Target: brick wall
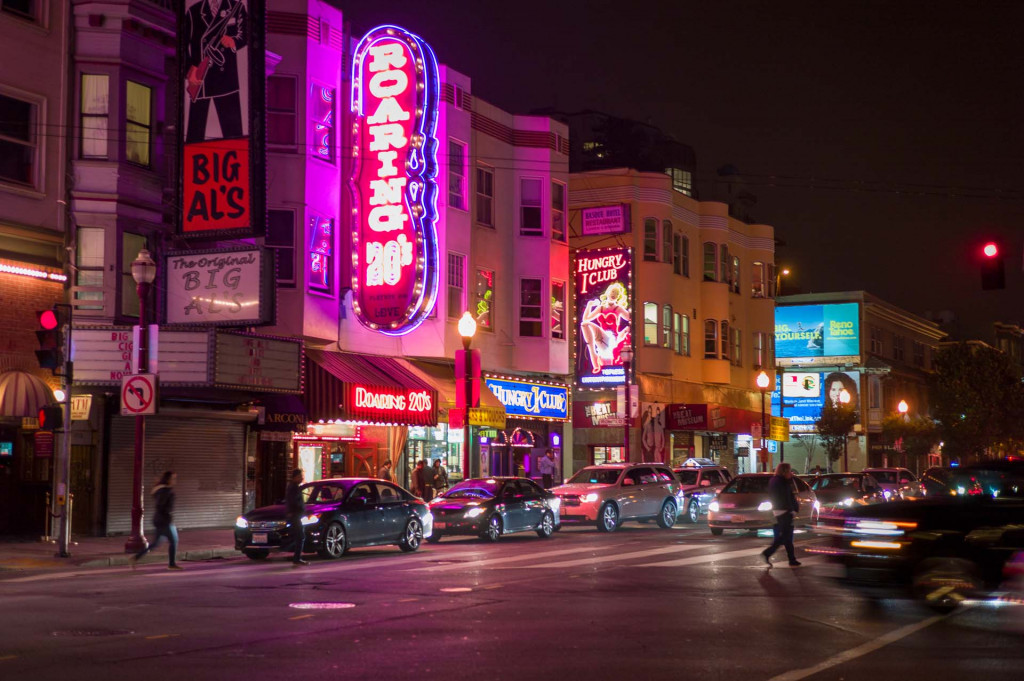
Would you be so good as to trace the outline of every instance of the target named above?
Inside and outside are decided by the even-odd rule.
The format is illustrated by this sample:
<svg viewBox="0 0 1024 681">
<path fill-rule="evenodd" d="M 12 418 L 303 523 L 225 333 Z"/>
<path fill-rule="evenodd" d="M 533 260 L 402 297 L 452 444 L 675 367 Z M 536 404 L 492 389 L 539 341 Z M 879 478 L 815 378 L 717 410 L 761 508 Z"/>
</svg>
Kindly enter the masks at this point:
<svg viewBox="0 0 1024 681">
<path fill-rule="evenodd" d="M 52 376 L 50 371 L 39 369 L 34 352 L 38 346 L 35 332 L 38 328 L 37 311 L 47 309 L 54 304 L 65 300 L 63 283 L 38 279 L 33 277 L 0 272 L 0 372 L 15 369 L 27 371 L 36 375 L 53 387 L 59 386 L 59 380 Z M 24 267 L 23 263 L 0 259 L 0 263 Z"/>
</svg>

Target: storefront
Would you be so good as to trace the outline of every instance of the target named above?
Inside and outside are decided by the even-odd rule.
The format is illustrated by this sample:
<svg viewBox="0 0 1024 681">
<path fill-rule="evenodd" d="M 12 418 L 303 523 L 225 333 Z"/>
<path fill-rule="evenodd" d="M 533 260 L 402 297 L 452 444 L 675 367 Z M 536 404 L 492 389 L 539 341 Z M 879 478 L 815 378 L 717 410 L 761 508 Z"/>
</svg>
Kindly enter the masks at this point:
<svg viewBox="0 0 1024 681">
<path fill-rule="evenodd" d="M 25 534 L 40 535 L 45 533 L 47 510 L 46 502 L 52 486 L 55 439 L 54 433 L 38 431 L 38 410 L 53 401 L 51 388 L 35 375 L 22 371 L 8 371 L 0 374 L 0 534 Z"/>
<path fill-rule="evenodd" d="M 617 414 L 617 401 L 615 393 L 611 391 L 587 391 L 586 395 L 590 399 L 577 399 L 573 401 L 572 410 L 575 452 L 574 471 L 586 465 L 620 462 L 626 461 L 625 434 L 626 418 Z M 639 419 L 635 418 L 631 420 L 631 439 L 634 443 L 638 438 Z"/>
<path fill-rule="evenodd" d="M 484 375 L 485 388 L 504 406 L 507 417 L 504 429 L 494 429 L 480 436 L 482 462 L 491 475 L 513 475 L 541 479 L 537 461 L 551 449 L 556 462 L 556 471 L 565 471 L 563 460 L 563 448 L 566 424 L 569 418 L 569 386 L 564 383 L 513 376 Z M 555 474 L 556 482 L 564 476 Z"/>
<path fill-rule="evenodd" d="M 670 445 L 672 465 L 679 465 L 688 458 L 707 458 L 738 473 L 758 471 L 756 456 L 758 445 L 752 442 L 751 433 L 760 422 L 761 413 L 734 407 L 703 403 L 679 404 L 665 404 L 665 418 L 666 438 Z"/>
</svg>

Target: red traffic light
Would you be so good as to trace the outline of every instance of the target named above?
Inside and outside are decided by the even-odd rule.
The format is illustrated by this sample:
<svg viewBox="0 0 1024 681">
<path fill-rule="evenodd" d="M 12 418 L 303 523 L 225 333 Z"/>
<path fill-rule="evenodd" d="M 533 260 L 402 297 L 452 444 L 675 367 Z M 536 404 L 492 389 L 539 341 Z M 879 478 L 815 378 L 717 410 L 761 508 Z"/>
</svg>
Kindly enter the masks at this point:
<svg viewBox="0 0 1024 681">
<path fill-rule="evenodd" d="M 48 330 L 52 330 L 57 328 L 59 324 L 59 321 L 55 310 L 51 309 L 49 310 L 41 311 L 37 313 L 40 326 L 44 329 Z"/>
<path fill-rule="evenodd" d="M 999 249 L 997 244 L 993 242 L 989 242 L 984 245 L 982 252 L 986 257 L 991 258 L 997 257 L 999 254 Z"/>
</svg>

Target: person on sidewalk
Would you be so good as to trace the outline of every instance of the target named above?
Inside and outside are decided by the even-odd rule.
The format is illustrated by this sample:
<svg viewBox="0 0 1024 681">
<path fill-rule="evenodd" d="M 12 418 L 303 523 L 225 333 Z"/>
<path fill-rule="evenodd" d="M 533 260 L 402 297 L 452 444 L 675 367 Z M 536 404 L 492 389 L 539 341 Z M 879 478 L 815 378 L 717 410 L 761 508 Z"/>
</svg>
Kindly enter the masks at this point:
<svg viewBox="0 0 1024 681">
<path fill-rule="evenodd" d="M 763 551 L 762 556 L 770 569 L 772 565 L 771 557 L 780 546 L 785 548 L 790 566 L 796 567 L 802 564 L 796 560 L 794 544 L 794 514 L 800 509 L 795 493 L 791 464 L 783 462 L 778 465 L 774 475 L 769 482 L 769 499 L 771 503 L 775 520 L 773 531 L 773 544 Z"/>
<path fill-rule="evenodd" d="M 434 459 L 433 464 L 433 484 L 434 496 L 440 496 L 447 489 L 449 484 L 447 472 L 443 467 L 440 459 Z"/>
<path fill-rule="evenodd" d="M 168 569 L 175 570 L 184 569 L 176 563 L 178 536 L 176 528 L 173 522 L 173 514 L 175 499 L 174 487 L 177 479 L 176 473 L 172 471 L 166 471 L 155 486 L 152 493 L 155 503 L 155 509 L 153 520 L 156 531 L 156 536 L 154 542 L 131 557 L 132 567 L 136 566 L 139 559 L 158 546 L 162 537 L 166 537 L 169 543 L 168 555 L 169 559 Z"/>
<path fill-rule="evenodd" d="M 392 474 L 392 463 L 390 459 L 386 459 L 379 468 L 377 473 L 377 477 L 390 482 L 394 482 L 394 478 Z"/>
<path fill-rule="evenodd" d="M 305 505 L 300 488 L 303 478 L 303 471 L 298 468 L 292 470 L 291 478 L 286 490 L 286 513 L 287 523 L 290 530 L 290 546 L 293 551 L 292 560 L 293 566 L 308 565 L 308 561 L 302 559 L 305 535 L 302 520 L 305 514 Z"/>
<path fill-rule="evenodd" d="M 425 483 L 425 460 L 416 461 L 416 465 L 411 476 L 411 491 L 413 495 L 421 498 L 425 498 L 425 493 L 424 489 Z"/>
<path fill-rule="evenodd" d="M 553 450 L 548 448 L 543 457 L 539 459 L 538 468 L 542 478 L 542 485 L 544 489 L 551 489 L 553 484 L 553 479 L 556 469 L 556 464 Z"/>
<path fill-rule="evenodd" d="M 429 463 L 427 459 L 422 460 L 423 466 L 422 470 L 423 482 L 423 496 L 424 501 L 428 502 L 432 501 L 434 489 L 434 468 Z"/>
</svg>

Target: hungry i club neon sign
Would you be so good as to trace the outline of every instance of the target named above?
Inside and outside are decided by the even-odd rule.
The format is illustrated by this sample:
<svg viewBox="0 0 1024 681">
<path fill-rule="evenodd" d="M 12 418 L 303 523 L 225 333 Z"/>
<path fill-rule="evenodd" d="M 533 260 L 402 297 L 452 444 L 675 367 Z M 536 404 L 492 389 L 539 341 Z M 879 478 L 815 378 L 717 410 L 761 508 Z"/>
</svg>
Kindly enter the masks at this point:
<svg viewBox="0 0 1024 681">
<path fill-rule="evenodd" d="M 403 335 L 415 329 L 428 315 L 435 305 L 438 285 L 438 253 L 436 219 L 436 131 L 438 100 L 438 72 L 435 56 L 427 44 L 414 34 L 395 26 L 381 26 L 368 32 L 358 44 L 354 57 L 352 101 L 354 171 L 350 182 L 354 198 L 352 211 L 353 307 L 356 317 L 367 328 L 390 335 Z"/>
</svg>

